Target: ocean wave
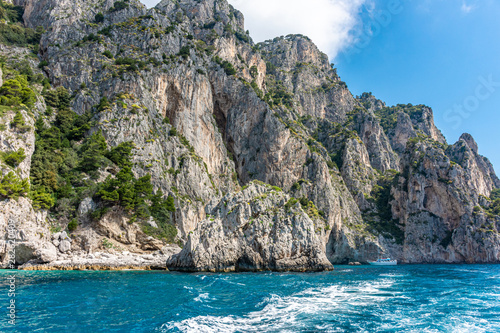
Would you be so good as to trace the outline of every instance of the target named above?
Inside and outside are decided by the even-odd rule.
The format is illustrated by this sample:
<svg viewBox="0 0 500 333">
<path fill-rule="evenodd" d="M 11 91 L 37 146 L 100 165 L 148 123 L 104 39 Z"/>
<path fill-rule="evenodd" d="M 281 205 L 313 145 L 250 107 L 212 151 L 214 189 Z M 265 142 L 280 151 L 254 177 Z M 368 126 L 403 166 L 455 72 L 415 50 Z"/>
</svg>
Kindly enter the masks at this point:
<svg viewBox="0 0 500 333">
<path fill-rule="evenodd" d="M 199 275 L 201 276 L 197 276 L 197 278 L 207 284 L 205 285 L 207 286 L 211 286 L 217 283 L 229 284 L 234 285 L 245 286 L 245 284 L 243 283 L 237 282 L 231 277 L 227 275 Z"/>
<path fill-rule="evenodd" d="M 193 301 L 198 302 L 205 302 L 211 299 L 211 298 L 208 293 L 202 293 L 197 296 L 197 297 L 193 299 Z"/>
</svg>

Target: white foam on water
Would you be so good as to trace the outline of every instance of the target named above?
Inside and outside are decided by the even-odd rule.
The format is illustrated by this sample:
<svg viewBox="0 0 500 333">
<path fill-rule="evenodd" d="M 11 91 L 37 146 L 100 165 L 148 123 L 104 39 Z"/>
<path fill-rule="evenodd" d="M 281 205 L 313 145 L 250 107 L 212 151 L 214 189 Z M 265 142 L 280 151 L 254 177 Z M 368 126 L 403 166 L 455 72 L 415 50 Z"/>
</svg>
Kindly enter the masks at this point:
<svg viewBox="0 0 500 333">
<path fill-rule="evenodd" d="M 233 279 L 229 276 L 225 275 L 227 276 L 219 276 L 214 280 L 223 281 L 225 283 L 231 284 L 234 285 L 245 286 L 245 284 L 233 281 Z"/>
<path fill-rule="evenodd" d="M 211 286 L 215 283 L 217 282 L 221 282 L 230 284 L 234 285 L 245 286 L 245 284 L 233 281 L 232 281 L 231 277 L 227 276 L 216 275 L 210 276 L 202 275 L 197 277 L 202 281 L 203 281 L 208 278 L 209 278 L 209 282 L 208 282 L 207 286 Z"/>
<path fill-rule="evenodd" d="M 197 296 L 197 297 L 193 299 L 196 302 L 205 302 L 211 300 L 211 298 L 208 293 L 203 293 Z"/>
<path fill-rule="evenodd" d="M 187 286 L 183 286 L 184 289 L 190 290 L 194 290 L 194 288 L 192 287 Z"/>
<path fill-rule="evenodd" d="M 388 277 L 393 278 L 397 277 L 397 278 L 409 276 L 406 274 L 390 273 L 383 273 L 385 274 L 381 274 L 378 276 L 384 277 Z"/>
<path fill-rule="evenodd" d="M 488 332 L 499 331 L 499 323 L 479 318 L 478 309 L 461 311 L 460 315 L 451 315 L 442 304 L 471 301 L 470 297 L 466 299 L 456 298 L 452 293 L 429 298 L 427 304 L 417 304 L 408 307 L 415 297 L 399 289 L 395 275 L 374 281 L 366 281 L 348 284 L 333 284 L 322 287 L 308 288 L 288 296 L 271 295 L 256 305 L 257 311 L 252 311 L 240 316 L 199 316 L 175 322 L 165 323 L 159 330 L 163 332 L 177 331 L 190 333 L 207 332 L 282 332 L 315 331 L 340 332 L 345 331 L 368 332 L 378 331 L 407 332 L 424 332 L 428 333 L 441 332 Z M 199 300 L 201 301 L 210 295 L 201 294 Z M 394 305 L 399 302 L 400 306 Z"/>
<path fill-rule="evenodd" d="M 457 333 L 472 333 L 470 332 L 478 333 L 495 332 L 488 327 L 481 327 L 476 324 L 477 323 L 471 322 L 459 322 L 461 323 L 450 324 L 445 326 L 446 331 Z"/>
<path fill-rule="evenodd" d="M 375 305 L 391 296 L 376 296 L 384 290 L 380 290 L 391 286 L 394 282 L 387 280 L 383 280 L 371 283 L 367 282 L 350 286 L 333 285 L 322 288 L 310 288 L 290 296 L 283 297 L 272 295 L 261 302 L 258 306 L 265 306 L 262 310 L 251 312 L 242 317 L 232 316 L 219 317 L 215 316 L 200 316 L 183 320 L 179 322 L 173 322 L 162 325 L 160 331 L 165 332 L 171 331 L 176 329 L 182 332 L 287 332 L 295 331 L 299 328 L 314 328 L 315 322 L 305 322 L 304 317 L 313 320 L 317 316 L 327 313 L 332 316 L 353 305 L 360 307 Z M 331 331 L 335 329 L 323 323 L 320 327 L 326 327 Z"/>
</svg>

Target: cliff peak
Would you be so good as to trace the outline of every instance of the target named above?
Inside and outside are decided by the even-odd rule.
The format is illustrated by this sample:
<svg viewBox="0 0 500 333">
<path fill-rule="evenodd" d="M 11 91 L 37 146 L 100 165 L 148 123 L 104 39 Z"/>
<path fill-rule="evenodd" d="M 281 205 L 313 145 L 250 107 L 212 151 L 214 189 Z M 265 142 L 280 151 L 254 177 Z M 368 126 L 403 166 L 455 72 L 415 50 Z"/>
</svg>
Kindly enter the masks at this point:
<svg viewBox="0 0 500 333">
<path fill-rule="evenodd" d="M 468 133 L 464 133 L 460 136 L 459 141 L 464 141 L 474 153 L 478 153 L 478 146 L 472 135 Z"/>
<path fill-rule="evenodd" d="M 298 64 L 302 63 L 312 65 L 322 69 L 330 69 L 330 65 L 328 57 L 325 53 L 321 52 L 311 39 L 300 34 L 289 34 L 291 35 L 277 37 L 271 40 L 268 40 L 258 44 L 257 45 L 263 52 L 266 57 L 273 65 L 283 67 L 291 70 Z"/>
<path fill-rule="evenodd" d="M 357 96 L 357 100 L 361 103 L 363 107 L 367 109 L 368 111 L 373 112 L 380 110 L 386 107 L 386 103 L 381 100 L 377 99 L 371 92 L 364 92 L 361 96 Z"/>
</svg>

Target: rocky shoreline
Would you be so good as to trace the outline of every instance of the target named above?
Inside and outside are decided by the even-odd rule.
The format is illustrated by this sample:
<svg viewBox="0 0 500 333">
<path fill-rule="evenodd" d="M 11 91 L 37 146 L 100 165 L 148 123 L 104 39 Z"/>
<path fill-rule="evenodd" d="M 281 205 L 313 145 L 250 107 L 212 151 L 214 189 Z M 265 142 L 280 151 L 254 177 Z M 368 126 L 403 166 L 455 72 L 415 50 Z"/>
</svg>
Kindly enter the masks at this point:
<svg viewBox="0 0 500 333">
<path fill-rule="evenodd" d="M 164 247 L 162 250 L 151 253 L 142 254 L 132 253 L 127 251 L 121 252 L 98 252 L 86 254 L 81 252 L 70 255 L 61 255 L 55 260 L 48 263 L 42 263 L 36 260 L 30 261 L 18 267 L 19 270 L 90 270 L 107 271 L 130 270 L 166 270 L 166 262 L 173 254 L 178 253 L 181 249 L 177 246 L 173 245 Z"/>
</svg>

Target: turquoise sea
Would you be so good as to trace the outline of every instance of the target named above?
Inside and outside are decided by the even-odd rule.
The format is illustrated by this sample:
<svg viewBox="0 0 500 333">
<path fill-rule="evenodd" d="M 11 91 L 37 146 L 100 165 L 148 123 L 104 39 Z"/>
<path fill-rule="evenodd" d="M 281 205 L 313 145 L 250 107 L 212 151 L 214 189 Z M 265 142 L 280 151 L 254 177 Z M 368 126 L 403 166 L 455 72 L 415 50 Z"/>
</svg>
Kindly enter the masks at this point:
<svg viewBox="0 0 500 333">
<path fill-rule="evenodd" d="M 164 272 L 122 272 L 56 271 L 46 272 L 0 271 L 2 282 L 0 301 L 2 315 L 0 325 L 1 332 L 223 332 L 500 332 L 500 265 L 402 265 L 397 267 L 339 266 L 332 272 L 303 274 L 293 273 L 187 274 Z M 14 327 L 8 322 L 9 288 L 7 276 L 16 275 L 16 322 Z"/>
</svg>

